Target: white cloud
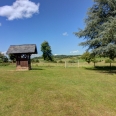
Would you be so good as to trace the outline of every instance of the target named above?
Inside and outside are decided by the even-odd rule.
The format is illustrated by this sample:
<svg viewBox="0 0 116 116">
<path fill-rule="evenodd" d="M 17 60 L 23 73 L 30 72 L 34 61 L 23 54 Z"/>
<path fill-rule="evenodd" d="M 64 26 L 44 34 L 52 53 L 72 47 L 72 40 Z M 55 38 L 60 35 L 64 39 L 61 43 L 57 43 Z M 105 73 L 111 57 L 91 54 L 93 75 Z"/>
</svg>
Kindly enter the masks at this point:
<svg viewBox="0 0 116 116">
<path fill-rule="evenodd" d="M 58 55 L 59 54 L 54 54 L 54 56 Z"/>
<path fill-rule="evenodd" d="M 39 57 L 39 54 L 33 54 L 32 53 L 31 58 L 38 57 Z"/>
<path fill-rule="evenodd" d="M 73 51 L 69 52 L 74 54 L 80 52 L 77 50 Z"/>
<path fill-rule="evenodd" d="M 8 51 L 3 51 L 5 52 L 0 52 L 5 55 L 6 55 L 6 52 Z"/>
<path fill-rule="evenodd" d="M 68 36 L 68 34 L 69 33 L 65 32 L 61 35 L 66 36 Z"/>
<path fill-rule="evenodd" d="M 0 7 L 0 16 L 8 17 L 6 18 L 9 20 L 11 20 L 24 18 L 28 18 L 33 17 L 31 16 L 35 13 L 39 13 L 39 8 L 40 4 L 38 3 L 39 4 L 34 4 L 36 3 L 29 1 L 31 0 L 17 0 L 12 4 L 14 5 L 8 6 L 8 5 Z"/>
</svg>

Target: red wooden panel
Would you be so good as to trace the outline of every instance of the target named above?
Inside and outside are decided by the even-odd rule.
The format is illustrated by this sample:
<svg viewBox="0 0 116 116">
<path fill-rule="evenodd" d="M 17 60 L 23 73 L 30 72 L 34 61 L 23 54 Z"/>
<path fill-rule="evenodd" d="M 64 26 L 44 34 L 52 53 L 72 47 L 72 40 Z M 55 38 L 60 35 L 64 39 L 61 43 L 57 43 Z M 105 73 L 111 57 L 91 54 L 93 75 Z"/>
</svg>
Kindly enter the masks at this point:
<svg viewBox="0 0 116 116">
<path fill-rule="evenodd" d="M 28 61 L 21 61 L 20 63 L 21 67 L 28 67 Z"/>
</svg>

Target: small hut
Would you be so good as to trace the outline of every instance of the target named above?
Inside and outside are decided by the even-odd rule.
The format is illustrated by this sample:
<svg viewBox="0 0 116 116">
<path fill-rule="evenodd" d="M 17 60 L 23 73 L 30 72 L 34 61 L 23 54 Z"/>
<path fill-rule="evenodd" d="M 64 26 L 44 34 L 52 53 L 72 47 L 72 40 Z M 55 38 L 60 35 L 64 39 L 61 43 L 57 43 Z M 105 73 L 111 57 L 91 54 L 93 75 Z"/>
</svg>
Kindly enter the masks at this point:
<svg viewBox="0 0 116 116">
<path fill-rule="evenodd" d="M 35 44 L 24 44 L 22 45 L 11 45 L 8 50 L 7 53 L 8 55 L 12 54 L 15 55 L 16 59 L 16 69 L 19 70 L 23 69 L 26 70 L 30 70 L 31 68 L 31 57 L 30 59 L 32 53 L 33 54 L 37 54 L 37 48 Z"/>
</svg>

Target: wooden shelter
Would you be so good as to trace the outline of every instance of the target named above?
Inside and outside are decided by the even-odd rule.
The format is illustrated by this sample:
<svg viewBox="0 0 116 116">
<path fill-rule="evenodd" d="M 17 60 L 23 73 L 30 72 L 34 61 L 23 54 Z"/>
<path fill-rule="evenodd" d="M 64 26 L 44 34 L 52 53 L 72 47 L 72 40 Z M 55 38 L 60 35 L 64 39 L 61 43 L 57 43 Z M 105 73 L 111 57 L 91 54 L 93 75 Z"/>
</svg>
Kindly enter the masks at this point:
<svg viewBox="0 0 116 116">
<path fill-rule="evenodd" d="M 31 68 L 31 58 L 30 60 L 31 54 L 37 54 L 37 48 L 35 44 L 24 44 L 22 45 L 11 45 L 8 50 L 7 53 L 8 55 L 12 54 L 15 55 L 16 59 L 16 69 L 19 70 L 23 69 L 26 70 L 30 70 Z"/>
</svg>

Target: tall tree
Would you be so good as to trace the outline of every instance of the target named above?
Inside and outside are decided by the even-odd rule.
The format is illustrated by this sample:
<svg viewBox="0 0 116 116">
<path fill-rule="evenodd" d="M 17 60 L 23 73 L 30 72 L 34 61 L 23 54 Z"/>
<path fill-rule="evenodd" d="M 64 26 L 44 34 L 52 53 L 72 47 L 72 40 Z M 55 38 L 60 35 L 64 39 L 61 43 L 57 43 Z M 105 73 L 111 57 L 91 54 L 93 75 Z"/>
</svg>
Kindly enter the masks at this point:
<svg viewBox="0 0 116 116">
<path fill-rule="evenodd" d="M 48 42 L 46 41 L 44 41 L 41 45 L 41 50 L 43 53 L 43 55 L 42 55 L 44 59 L 45 60 L 49 61 L 53 61 L 53 57 L 51 48 Z"/>
<path fill-rule="evenodd" d="M 95 54 L 103 54 L 107 56 L 111 59 L 112 59 L 113 61 L 116 56 L 116 0 L 94 0 L 94 5 L 90 8 L 88 12 L 87 17 L 85 20 L 85 24 L 86 24 L 85 28 L 83 30 L 81 29 L 77 32 L 74 34 L 79 37 L 79 38 L 84 37 L 85 41 L 80 43 L 81 46 L 88 46 L 88 49 L 86 50 L 90 50 Z"/>
</svg>

